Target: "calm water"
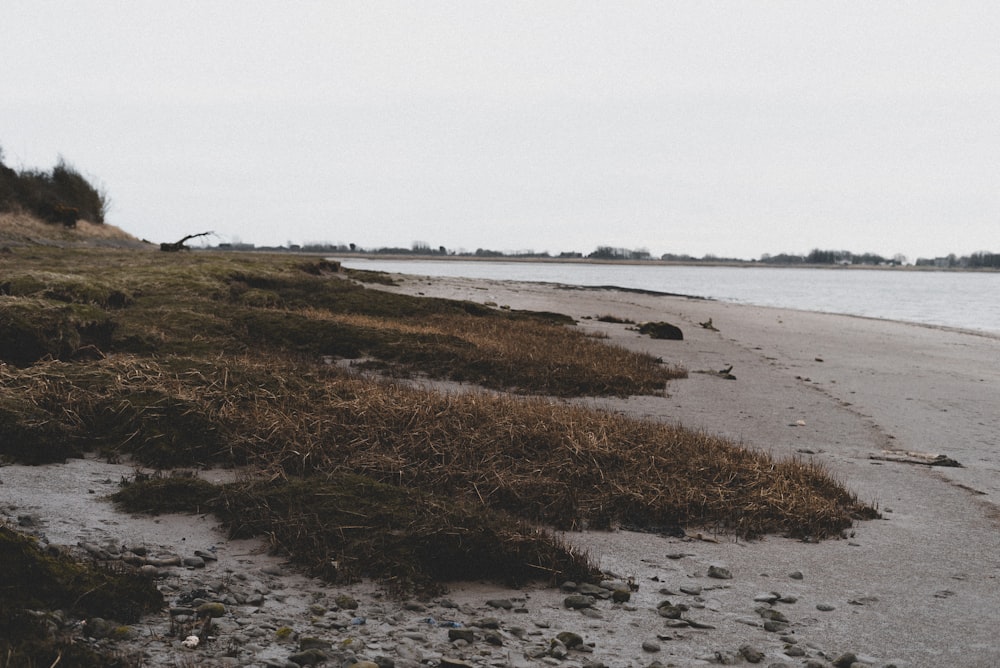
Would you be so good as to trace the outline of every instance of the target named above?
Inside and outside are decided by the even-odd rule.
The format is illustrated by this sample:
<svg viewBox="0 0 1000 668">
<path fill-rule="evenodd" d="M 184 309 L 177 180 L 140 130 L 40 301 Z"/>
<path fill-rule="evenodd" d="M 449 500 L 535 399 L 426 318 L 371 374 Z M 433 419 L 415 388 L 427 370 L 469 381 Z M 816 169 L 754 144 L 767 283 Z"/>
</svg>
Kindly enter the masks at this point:
<svg viewBox="0 0 1000 668">
<path fill-rule="evenodd" d="M 713 298 L 721 301 L 855 315 L 977 330 L 1000 334 L 1000 273 L 779 268 L 580 264 L 573 263 L 404 260 L 373 260 L 350 258 L 342 262 L 347 267 L 418 275 L 481 278 L 554 283 L 587 286 L 615 286 Z"/>
</svg>

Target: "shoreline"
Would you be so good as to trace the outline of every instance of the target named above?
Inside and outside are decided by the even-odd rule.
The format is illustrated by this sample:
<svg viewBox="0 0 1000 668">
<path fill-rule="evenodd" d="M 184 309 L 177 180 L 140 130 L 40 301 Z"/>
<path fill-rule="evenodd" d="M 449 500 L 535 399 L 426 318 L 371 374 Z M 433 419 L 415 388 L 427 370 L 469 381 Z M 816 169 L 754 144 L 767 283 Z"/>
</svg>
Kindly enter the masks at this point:
<svg viewBox="0 0 1000 668">
<path fill-rule="evenodd" d="M 611 290 L 564 290 L 549 284 L 410 276 L 397 287 L 371 288 L 569 314 L 588 332 L 629 349 L 644 351 L 689 368 L 689 378 L 670 382 L 663 397 L 583 399 L 579 403 L 720 434 L 748 447 L 812 461 L 834 474 L 863 500 L 877 502 L 884 519 L 860 522 L 841 538 L 817 543 L 771 536 L 749 543 L 703 528 L 690 528 L 686 539 L 623 531 L 562 533 L 564 540 L 589 554 L 606 570 L 639 586 L 625 605 L 598 600 L 588 614 L 565 607 L 566 591 L 536 586 L 514 590 L 474 583 L 456 585 L 446 597 L 410 602 L 391 601 L 372 583 L 336 588 L 296 574 L 278 558 L 260 553 L 263 543 L 226 541 L 211 518 L 186 516 L 134 517 L 112 510 L 103 498 L 126 467 L 86 460 L 87 475 L 72 476 L 72 467 L 0 467 L 0 507 L 12 518 L 37 515 L 37 530 L 69 543 L 142 542 L 178 552 L 217 548 L 218 562 L 161 574 L 174 595 L 210 586 L 233 597 L 215 642 L 191 650 L 164 636 L 170 614 L 143 623 L 150 632 L 131 645 L 150 653 L 150 666 L 197 660 L 202 665 L 276 666 L 300 646 L 275 639 L 279 626 L 335 646 L 352 645 L 365 657 L 388 656 L 401 668 L 414 668 L 446 657 L 472 665 L 542 666 L 552 657 L 529 657 L 530 650 L 563 630 L 579 634 L 590 651 L 572 650 L 560 665 L 576 668 L 595 661 L 614 668 L 653 664 L 706 665 L 739 658 L 744 646 L 763 654 L 763 664 L 800 665 L 806 658 L 826 665 L 849 651 L 876 666 L 989 665 L 1000 662 L 995 642 L 995 610 L 1000 608 L 1000 484 L 994 435 L 1000 430 L 995 408 L 1000 402 L 1000 340 L 897 322 Z M 651 340 L 622 325 L 596 320 L 607 313 L 636 321 L 667 320 L 683 328 L 684 341 Z M 964 468 L 946 469 L 870 459 L 884 451 L 942 452 L 964 464 Z M 226 662 L 226 638 L 240 638 L 244 647 L 259 647 L 254 663 Z M 712 629 L 678 624 L 656 612 L 663 599 L 689 607 L 684 616 Z M 476 633 L 472 643 L 449 640 L 448 629 L 425 620 L 453 620 Z M 496 619 L 501 646 L 485 641 L 483 619 Z M 338 610 L 332 600 L 344 592 L 360 602 L 357 611 Z M 777 610 L 788 620 L 770 631 L 760 610 Z M 43 485 L 61 472 L 66 495 L 48 494 Z M 708 577 L 712 564 L 727 568 L 732 579 Z M 734 381 L 709 373 L 730 366 Z M 16 482 L 16 475 L 35 475 L 33 483 Z M 488 601 L 513 600 L 511 610 Z M 717 331 L 698 326 L 711 318 Z M 786 602 L 767 602 L 774 591 Z"/>
</svg>

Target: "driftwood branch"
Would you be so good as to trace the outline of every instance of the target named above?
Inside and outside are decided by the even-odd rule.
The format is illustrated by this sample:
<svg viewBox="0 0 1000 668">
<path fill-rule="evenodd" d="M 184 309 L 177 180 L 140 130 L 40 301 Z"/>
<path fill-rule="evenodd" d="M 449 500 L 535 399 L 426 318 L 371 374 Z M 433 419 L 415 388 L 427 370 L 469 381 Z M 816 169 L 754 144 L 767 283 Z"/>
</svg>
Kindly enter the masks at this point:
<svg viewBox="0 0 1000 668">
<path fill-rule="evenodd" d="M 943 454 L 906 451 L 883 450 L 882 454 L 873 454 L 869 456 L 869 459 L 875 460 L 931 466 L 956 467 L 964 467 L 961 463 Z"/>
<path fill-rule="evenodd" d="M 184 244 L 189 240 L 195 238 L 213 234 L 213 232 L 209 231 L 207 232 L 188 235 L 176 242 L 170 243 L 161 243 L 160 246 L 161 251 L 166 252 L 176 252 L 187 249 Z"/>
</svg>

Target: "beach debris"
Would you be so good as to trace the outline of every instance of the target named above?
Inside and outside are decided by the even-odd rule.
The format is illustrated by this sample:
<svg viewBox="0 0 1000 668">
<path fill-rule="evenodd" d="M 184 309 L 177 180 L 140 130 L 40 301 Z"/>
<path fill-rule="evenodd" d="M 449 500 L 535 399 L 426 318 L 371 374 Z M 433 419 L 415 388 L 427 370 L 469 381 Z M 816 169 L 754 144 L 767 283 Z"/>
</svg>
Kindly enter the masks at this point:
<svg viewBox="0 0 1000 668">
<path fill-rule="evenodd" d="M 199 646 L 200 640 L 197 635 L 188 635 L 182 643 L 186 648 L 193 649 Z"/>
<path fill-rule="evenodd" d="M 713 324 L 712 318 L 709 318 L 707 321 L 699 323 L 699 326 L 705 329 L 712 331 L 719 331 Z"/>
<path fill-rule="evenodd" d="M 160 250 L 164 252 L 177 252 L 188 249 L 184 243 L 191 239 L 205 236 L 212 235 L 212 231 L 188 235 L 176 242 L 169 243 L 165 242 L 160 244 Z"/>
<path fill-rule="evenodd" d="M 683 340 L 683 334 L 681 329 L 667 322 L 647 322 L 641 324 L 638 328 L 638 332 L 649 336 L 654 339 L 677 340 Z"/>
<path fill-rule="evenodd" d="M 943 454 L 935 453 L 928 453 L 909 451 L 883 450 L 882 454 L 871 454 L 868 459 L 875 460 L 931 466 L 954 467 L 964 467 L 961 463 Z"/>
<path fill-rule="evenodd" d="M 732 380 L 736 380 L 736 377 L 731 373 L 734 366 L 730 364 L 728 367 L 720 370 L 697 370 L 693 372 L 696 373 L 704 374 L 718 377 L 723 379 Z"/>
</svg>

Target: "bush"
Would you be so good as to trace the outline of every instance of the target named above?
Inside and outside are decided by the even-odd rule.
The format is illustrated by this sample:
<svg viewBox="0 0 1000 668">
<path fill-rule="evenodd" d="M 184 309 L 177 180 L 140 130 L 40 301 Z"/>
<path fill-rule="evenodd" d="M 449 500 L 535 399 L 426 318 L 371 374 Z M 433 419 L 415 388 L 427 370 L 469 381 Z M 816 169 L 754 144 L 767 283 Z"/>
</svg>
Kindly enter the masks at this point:
<svg viewBox="0 0 1000 668">
<path fill-rule="evenodd" d="M 96 188 L 74 168 L 60 158 L 56 166 L 49 172 L 37 170 L 23 170 L 18 172 L 4 165 L 0 151 L 0 211 L 23 210 L 51 223 L 60 223 L 68 227 L 74 227 L 77 220 L 82 219 L 98 224 L 103 224 L 109 201 L 106 194 Z"/>
</svg>

